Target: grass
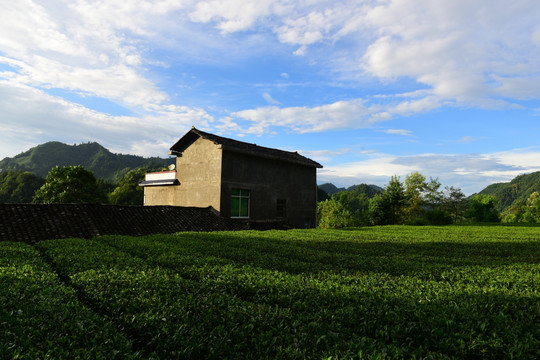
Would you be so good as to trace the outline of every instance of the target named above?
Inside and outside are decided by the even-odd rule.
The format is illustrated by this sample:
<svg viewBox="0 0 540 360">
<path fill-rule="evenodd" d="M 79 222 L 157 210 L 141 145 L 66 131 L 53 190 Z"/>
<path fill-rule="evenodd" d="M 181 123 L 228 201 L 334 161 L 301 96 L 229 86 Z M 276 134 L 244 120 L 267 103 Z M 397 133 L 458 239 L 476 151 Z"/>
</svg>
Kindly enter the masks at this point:
<svg viewBox="0 0 540 360">
<path fill-rule="evenodd" d="M 0 244 L 0 272 L 3 283 L 2 296 L 9 300 L 2 313 L 3 336 L 0 342 L 0 352 L 8 358 L 26 358 L 45 357 L 55 349 L 65 349 L 57 358 L 94 358 L 111 351 L 119 357 L 247 359 L 433 358 L 534 359 L 540 355 L 540 227 L 421 227 L 387 226 L 344 230 L 302 230 L 257 232 L 185 233 L 139 237 L 107 236 L 91 240 L 69 239 L 43 241 L 34 247 L 13 243 Z M 86 321 L 81 331 L 77 330 L 77 320 L 66 325 L 70 330 L 61 330 L 62 337 L 41 328 L 61 328 L 67 313 L 80 314 Z M 86 337 L 86 354 L 74 341 Z M 27 284 L 33 284 L 31 297 L 26 294 Z M 51 317 L 44 320 L 35 315 L 43 312 Z M 27 275 L 14 276 L 31 266 Z M 32 335 L 26 340 L 16 340 L 26 333 Z M 24 307 L 36 309 L 18 313 Z"/>
</svg>

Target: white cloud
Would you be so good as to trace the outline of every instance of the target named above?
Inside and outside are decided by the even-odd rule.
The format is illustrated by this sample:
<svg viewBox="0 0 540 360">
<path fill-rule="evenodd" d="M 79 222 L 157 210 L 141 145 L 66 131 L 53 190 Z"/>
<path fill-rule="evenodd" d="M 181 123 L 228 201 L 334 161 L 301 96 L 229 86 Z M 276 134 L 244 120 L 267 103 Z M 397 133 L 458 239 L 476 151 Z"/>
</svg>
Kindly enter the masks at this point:
<svg viewBox="0 0 540 360">
<path fill-rule="evenodd" d="M 406 77 L 428 87 L 424 100 L 431 103 L 432 109 L 454 102 L 462 106 L 476 106 L 494 108 L 511 105 L 514 100 L 539 99 L 540 88 L 537 74 L 540 68 L 540 29 L 536 22 L 540 15 L 540 8 L 534 0 L 526 0 L 509 3 L 505 0 L 454 1 L 432 0 L 344 1 L 266 1 L 240 0 L 236 1 L 215 0 L 200 2 L 191 14 L 192 20 L 207 23 L 211 22 L 225 34 L 262 28 L 272 30 L 280 42 L 299 46 L 293 53 L 304 56 L 312 46 L 322 44 L 327 56 L 317 61 L 327 61 L 328 67 L 344 65 L 338 56 L 349 59 L 353 57 L 356 64 L 356 76 L 360 73 L 392 82 Z M 341 68 L 334 68 L 334 72 L 342 72 Z M 408 106 L 416 106 L 416 102 L 410 102 Z"/>
<path fill-rule="evenodd" d="M 311 150 L 313 151 L 298 150 L 298 152 L 305 156 L 306 156 L 315 160 L 322 163 L 329 162 L 333 159 L 342 155 L 349 153 L 352 150 L 348 149 L 338 149 L 336 150 Z"/>
<path fill-rule="evenodd" d="M 536 171 L 540 171 L 540 151 L 536 148 L 526 148 L 522 149 L 517 149 L 512 151 L 498 152 L 493 154 L 492 156 L 497 159 L 501 164 L 509 166 L 516 166 L 525 169 L 529 172 Z"/>
<path fill-rule="evenodd" d="M 462 138 L 458 140 L 458 142 L 463 143 L 469 143 L 473 142 L 477 140 L 477 138 L 470 136 L 466 136 L 462 137 Z"/>
<path fill-rule="evenodd" d="M 262 96 L 267 103 L 273 105 L 277 105 L 281 104 L 280 102 L 275 99 L 268 93 L 263 93 Z"/>
<path fill-rule="evenodd" d="M 281 15 L 288 10 L 287 1 L 257 0 L 209 0 L 198 2 L 194 10 L 190 14 L 191 21 L 206 23 L 214 21 L 223 34 L 239 31 L 246 30 L 252 27 L 258 20 L 274 14 Z"/>
<path fill-rule="evenodd" d="M 114 116 L 96 111 L 45 93 L 45 92 L 23 85 L 15 85 L 0 81 L 0 107 L 3 111 L 2 122 L 0 126 L 0 152 L 5 156 L 12 156 L 40 143 L 54 140 L 77 143 L 89 141 L 96 141 L 115 152 L 132 153 L 144 156 L 165 156 L 169 147 L 193 125 L 205 127 L 214 119 L 203 110 L 185 107 L 165 106 L 155 109 L 153 114 L 140 117 L 128 116 Z"/>
<path fill-rule="evenodd" d="M 275 106 L 269 106 L 235 112 L 226 118 L 227 123 L 238 122 L 248 122 L 247 128 L 243 131 L 247 133 L 262 134 L 276 127 L 285 127 L 299 133 L 318 132 L 349 128 L 353 129 L 368 128 L 377 122 L 386 121 L 397 115 L 406 116 L 425 112 L 437 107 L 440 103 L 438 98 L 431 96 L 419 99 L 407 99 L 402 93 L 397 96 L 387 96 L 384 100 L 384 104 L 361 98 L 344 101 L 339 101 L 329 104 L 310 107 L 305 106 L 299 107 L 288 107 L 282 108 Z M 405 130 L 386 130 L 385 132 L 403 135 L 413 135 Z M 236 128 L 242 128 L 238 123 Z M 416 92 L 411 95 L 416 96 Z M 269 99 L 264 98 L 271 103 Z"/>
<path fill-rule="evenodd" d="M 488 99 L 499 96 L 518 98 L 529 96 L 539 97 L 538 84 L 526 79 L 538 73 L 540 49 L 533 45 L 533 38 L 527 38 L 537 27 L 536 19 L 540 14 L 540 8 L 532 1 L 521 1 L 510 4 L 505 1 L 434 1 L 414 0 L 408 1 L 394 0 L 369 10 L 366 16 L 369 26 L 377 31 L 378 37 L 368 48 L 363 59 L 363 66 L 368 73 L 385 78 L 411 77 L 422 83 L 430 86 L 435 94 L 443 97 L 477 105 L 491 104 Z M 516 76 L 526 77 L 522 91 L 517 91 Z"/>
<path fill-rule="evenodd" d="M 370 118 L 370 109 L 366 107 L 362 99 L 347 101 L 340 101 L 327 105 L 312 107 L 295 107 L 279 108 L 275 106 L 264 107 L 250 110 L 244 110 L 230 114 L 233 119 L 244 121 L 248 121 L 250 124 L 244 132 L 257 134 L 261 134 L 273 127 L 288 127 L 299 133 L 314 132 L 318 132 L 333 129 L 345 128 L 349 126 L 356 127 L 367 127 L 373 122 Z M 226 119 L 231 122 L 231 117 Z"/>
<path fill-rule="evenodd" d="M 168 100 L 168 95 L 156 89 L 150 81 L 138 75 L 137 71 L 129 66 L 120 64 L 101 68 L 74 67 L 39 56 L 34 56 L 31 64 L 20 61 L 14 61 L 0 56 L 0 63 L 4 63 L 18 67 L 18 72 L 9 74 L 11 81 L 43 88 L 56 88 L 69 90 L 77 93 L 111 99 L 128 105 L 145 107 L 150 104 L 161 103 Z"/>
<path fill-rule="evenodd" d="M 409 136 L 413 136 L 412 132 L 410 130 L 400 129 L 387 129 L 385 130 L 379 130 L 382 132 L 394 135 Z"/>
<path fill-rule="evenodd" d="M 295 44 L 301 45 L 303 47 L 321 41 L 329 30 L 331 25 L 331 21 L 329 21 L 329 17 L 332 17 L 332 10 L 328 10 L 324 12 L 312 12 L 305 16 L 294 19 L 285 19 L 285 25 L 278 27 L 276 31 L 280 41 L 284 43 Z"/>
</svg>

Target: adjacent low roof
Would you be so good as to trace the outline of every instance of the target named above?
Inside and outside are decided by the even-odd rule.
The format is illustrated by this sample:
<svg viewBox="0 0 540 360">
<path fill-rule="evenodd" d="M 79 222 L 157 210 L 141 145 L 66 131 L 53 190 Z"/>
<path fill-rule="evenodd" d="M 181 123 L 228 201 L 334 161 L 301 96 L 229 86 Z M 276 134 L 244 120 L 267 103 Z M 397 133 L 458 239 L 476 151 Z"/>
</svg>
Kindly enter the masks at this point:
<svg viewBox="0 0 540 360">
<path fill-rule="evenodd" d="M 137 185 L 142 186 L 156 186 L 171 185 L 175 185 L 179 184 L 178 180 L 174 179 L 170 180 L 164 179 L 166 180 L 146 180 L 142 181 Z"/>
<path fill-rule="evenodd" d="M 176 171 L 159 171 L 161 172 L 145 173 L 145 180 L 139 183 L 139 186 L 153 186 L 172 185 L 176 185 L 179 183 L 176 177 Z"/>
<path fill-rule="evenodd" d="M 298 164 L 311 167 L 322 168 L 322 165 L 314 161 L 295 152 L 291 152 L 277 149 L 264 147 L 219 136 L 201 131 L 194 127 L 175 143 L 170 149 L 170 154 L 175 155 L 181 154 L 184 150 L 200 137 L 211 141 L 218 145 L 221 145 L 223 150 L 238 152 L 251 155 L 279 160 Z"/>
</svg>

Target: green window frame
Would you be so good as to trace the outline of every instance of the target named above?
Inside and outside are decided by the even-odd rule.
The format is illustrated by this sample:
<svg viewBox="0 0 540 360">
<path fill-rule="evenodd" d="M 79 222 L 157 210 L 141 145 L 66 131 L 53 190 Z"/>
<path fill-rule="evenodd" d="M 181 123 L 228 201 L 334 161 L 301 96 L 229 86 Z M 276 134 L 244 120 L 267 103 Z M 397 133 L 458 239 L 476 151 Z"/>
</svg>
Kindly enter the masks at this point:
<svg viewBox="0 0 540 360">
<path fill-rule="evenodd" d="M 250 190 L 244 189 L 231 189 L 231 217 L 238 218 L 249 218 L 250 212 Z"/>
</svg>

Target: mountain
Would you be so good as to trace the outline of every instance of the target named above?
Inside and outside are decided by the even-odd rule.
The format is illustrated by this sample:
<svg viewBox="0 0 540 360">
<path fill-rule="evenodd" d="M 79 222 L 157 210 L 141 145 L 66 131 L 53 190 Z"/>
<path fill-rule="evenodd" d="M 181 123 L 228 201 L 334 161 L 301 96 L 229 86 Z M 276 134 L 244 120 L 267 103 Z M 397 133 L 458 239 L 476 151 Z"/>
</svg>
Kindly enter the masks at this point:
<svg viewBox="0 0 540 360">
<path fill-rule="evenodd" d="M 329 195 L 332 195 L 338 192 L 346 190 L 345 188 L 337 188 L 334 184 L 330 183 L 327 183 L 323 184 L 318 186 L 318 187 L 323 190 Z"/>
<path fill-rule="evenodd" d="M 337 188 L 334 184 L 330 183 L 326 183 L 318 186 L 318 201 L 323 201 L 331 197 L 332 195 L 340 193 L 349 193 L 350 195 L 357 196 L 363 193 L 368 199 L 373 197 L 378 194 L 383 193 L 384 189 L 376 185 L 368 185 L 366 184 L 354 185 L 347 188 Z"/>
<path fill-rule="evenodd" d="M 5 158 L 0 161 L 0 171 L 28 171 L 40 176 L 45 177 L 52 168 L 56 166 L 61 166 L 80 165 L 93 172 L 96 178 L 101 178 L 110 181 L 116 182 L 129 170 L 139 167 L 146 167 L 151 169 L 158 168 L 162 168 L 174 163 L 174 158 L 165 159 L 156 157 L 146 158 L 134 155 L 114 154 L 99 144 L 95 142 L 76 145 L 69 145 L 59 142 L 48 142 L 32 148 L 31 149 L 12 158 Z"/>
<path fill-rule="evenodd" d="M 374 196 L 383 192 L 384 192 L 384 189 L 376 185 L 373 185 L 362 184 L 358 185 L 354 185 L 348 188 L 347 187 L 347 191 L 350 191 L 358 193 L 363 193 L 367 195 L 370 198 Z"/>
<path fill-rule="evenodd" d="M 495 196 L 499 201 L 496 207 L 501 211 L 505 209 L 517 201 L 526 201 L 531 194 L 536 191 L 540 191 L 540 171 L 532 173 L 518 176 L 508 183 L 496 183 L 488 186 L 479 193 L 482 194 Z"/>
</svg>

